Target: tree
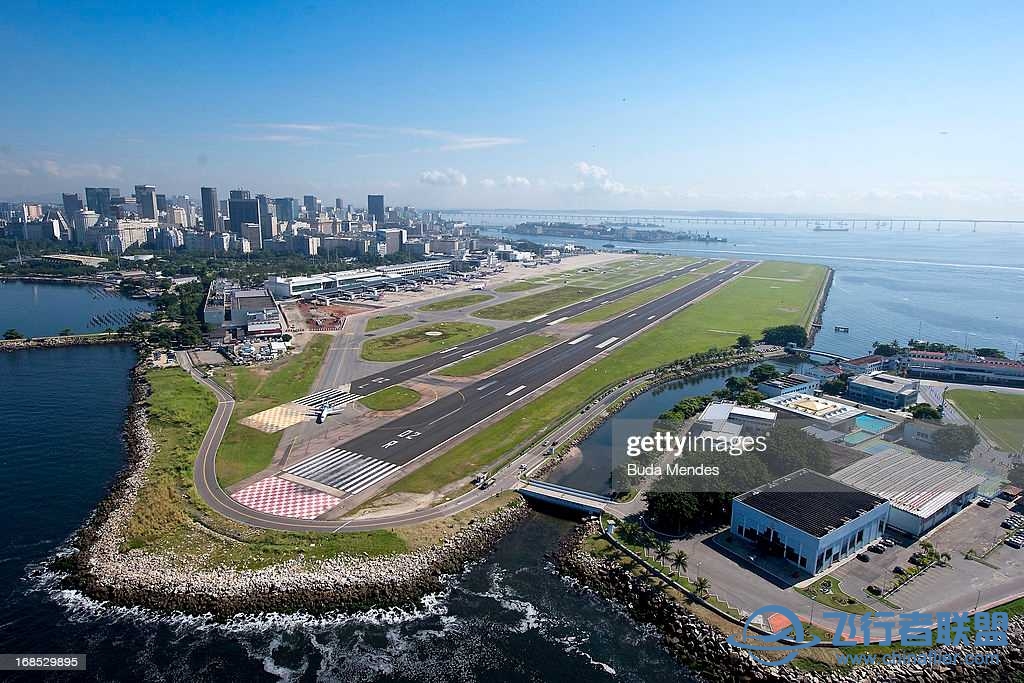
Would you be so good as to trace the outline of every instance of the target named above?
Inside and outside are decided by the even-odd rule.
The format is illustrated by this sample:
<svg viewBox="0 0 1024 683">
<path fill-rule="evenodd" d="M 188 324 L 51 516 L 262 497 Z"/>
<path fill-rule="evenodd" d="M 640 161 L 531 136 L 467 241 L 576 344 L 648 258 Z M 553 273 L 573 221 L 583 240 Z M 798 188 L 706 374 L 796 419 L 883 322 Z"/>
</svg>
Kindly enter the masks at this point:
<svg viewBox="0 0 1024 683">
<path fill-rule="evenodd" d="M 3 337 L 6 340 L 12 340 L 25 339 L 25 336 L 17 330 L 13 328 L 9 328 L 4 332 Z"/>
<path fill-rule="evenodd" d="M 774 366 L 767 363 L 761 363 L 750 370 L 749 377 L 750 381 L 754 383 L 759 383 L 780 377 L 782 373 Z"/>
<path fill-rule="evenodd" d="M 1015 464 L 1009 471 L 1007 477 L 1008 481 L 1012 484 L 1019 487 L 1024 488 L 1024 464 Z"/>
<path fill-rule="evenodd" d="M 914 405 L 910 408 L 910 412 L 915 419 L 928 420 L 940 420 L 942 415 L 940 411 L 930 404 L 926 403 L 919 403 Z"/>
<path fill-rule="evenodd" d="M 791 343 L 798 347 L 802 347 L 806 346 L 808 339 L 807 332 L 801 325 L 791 324 L 767 328 L 763 330 L 763 339 L 764 343 L 778 346 L 785 346 Z"/>
<path fill-rule="evenodd" d="M 750 388 L 750 382 L 747 378 L 736 376 L 727 378 L 725 385 L 731 394 L 738 394 Z"/>
<path fill-rule="evenodd" d="M 875 354 L 888 357 L 898 355 L 902 350 L 898 341 L 895 339 L 890 342 L 881 342 L 875 341 L 872 346 Z"/>
<path fill-rule="evenodd" d="M 827 445 L 822 441 L 802 431 L 798 426 L 791 424 L 779 424 L 774 427 L 770 435 L 765 438 L 765 447 L 763 458 L 773 477 L 783 476 L 799 469 L 806 468 L 821 472 L 828 472 L 830 468 L 830 457 Z"/>
<path fill-rule="evenodd" d="M 839 376 L 822 382 L 821 387 L 823 392 L 832 395 L 838 396 L 844 394 L 848 387 L 849 375 L 843 374 Z"/>
<path fill-rule="evenodd" d="M 746 406 L 756 406 L 766 399 L 765 395 L 760 392 L 753 389 L 749 389 L 742 391 L 735 397 L 738 404 Z"/>
<path fill-rule="evenodd" d="M 742 334 L 737 338 L 736 347 L 742 349 L 748 349 L 753 346 L 753 342 L 751 336 L 746 334 Z"/>
<path fill-rule="evenodd" d="M 684 574 L 687 570 L 688 566 L 688 554 L 682 550 L 678 550 L 673 554 L 671 564 L 672 568 L 680 575 Z"/>
<path fill-rule="evenodd" d="M 70 336 L 74 333 L 73 332 L 70 328 L 64 328 L 59 332 L 59 336 Z"/>
<path fill-rule="evenodd" d="M 966 462 L 969 458 L 972 450 L 979 442 L 979 438 L 973 426 L 967 425 L 947 425 L 936 431 L 933 437 L 933 451 L 941 460 Z"/>
<path fill-rule="evenodd" d="M 707 598 L 710 592 L 711 582 L 707 577 L 702 576 L 698 576 L 694 584 L 694 591 L 699 598 Z"/>
<path fill-rule="evenodd" d="M 671 551 L 671 547 L 669 543 L 662 539 L 656 539 L 655 543 L 654 554 L 655 559 L 663 565 L 667 564 Z"/>
<path fill-rule="evenodd" d="M 975 348 L 975 353 L 980 356 L 990 358 L 1006 358 L 1005 354 L 999 349 L 988 347 Z"/>
</svg>

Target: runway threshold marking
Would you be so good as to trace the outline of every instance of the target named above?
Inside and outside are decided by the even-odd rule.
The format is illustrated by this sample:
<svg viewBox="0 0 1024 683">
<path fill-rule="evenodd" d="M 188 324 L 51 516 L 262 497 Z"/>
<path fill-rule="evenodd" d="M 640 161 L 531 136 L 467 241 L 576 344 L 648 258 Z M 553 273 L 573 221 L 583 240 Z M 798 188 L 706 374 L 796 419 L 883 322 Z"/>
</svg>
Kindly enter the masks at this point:
<svg viewBox="0 0 1024 683">
<path fill-rule="evenodd" d="M 546 315 L 549 315 L 545 313 L 534 317 L 525 321 L 525 322 L 529 323 L 536 322 L 548 316 Z"/>
<path fill-rule="evenodd" d="M 491 381 L 486 383 L 482 385 L 475 390 L 480 391 L 481 391 L 497 383 L 496 379 Z"/>
<path fill-rule="evenodd" d="M 440 355 L 450 353 L 459 349 L 460 347 L 456 346 L 458 347 L 453 347 L 444 351 L 439 352 Z"/>
<path fill-rule="evenodd" d="M 478 349 L 462 355 L 461 358 L 467 358 L 477 354 L 481 352 L 482 351 Z"/>
<path fill-rule="evenodd" d="M 526 388 L 526 385 L 520 385 L 520 386 L 506 393 L 506 396 L 510 396 L 514 395 L 522 390 Z"/>
<path fill-rule="evenodd" d="M 596 345 L 595 348 L 602 349 L 612 344 L 620 338 L 613 336 L 602 342 Z"/>
<path fill-rule="evenodd" d="M 579 343 L 583 341 L 592 336 L 591 334 L 586 334 L 566 343 L 569 345 L 574 345 Z"/>
</svg>

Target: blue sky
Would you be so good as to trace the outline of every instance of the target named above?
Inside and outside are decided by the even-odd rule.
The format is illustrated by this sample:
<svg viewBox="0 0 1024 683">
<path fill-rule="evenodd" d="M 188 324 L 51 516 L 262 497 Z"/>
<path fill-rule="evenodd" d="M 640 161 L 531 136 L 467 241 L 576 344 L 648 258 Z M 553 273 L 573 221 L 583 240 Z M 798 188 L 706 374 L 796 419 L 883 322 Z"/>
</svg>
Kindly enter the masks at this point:
<svg viewBox="0 0 1024 683">
<path fill-rule="evenodd" d="M 389 204 L 474 207 L 713 209 L 1018 218 L 1024 205 L 1024 58 L 1019 32 L 1024 13 L 1019 3 L 784 3 L 418 3 L 275 4 L 257 2 L 167 7 L 32 3 L 6 11 L 2 80 L 6 95 L 0 118 L 0 197 L 45 195 L 92 185 L 156 184 L 162 192 L 197 194 L 201 184 L 285 195 L 341 196 L 359 206 L 368 192 L 384 192 Z"/>
</svg>

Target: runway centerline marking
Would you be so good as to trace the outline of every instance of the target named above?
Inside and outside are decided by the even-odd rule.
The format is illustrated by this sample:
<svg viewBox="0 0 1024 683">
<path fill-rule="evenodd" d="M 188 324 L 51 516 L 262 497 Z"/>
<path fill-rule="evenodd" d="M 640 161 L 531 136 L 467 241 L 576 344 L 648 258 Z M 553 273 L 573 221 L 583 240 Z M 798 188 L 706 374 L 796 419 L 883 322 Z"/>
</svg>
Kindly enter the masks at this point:
<svg viewBox="0 0 1024 683">
<path fill-rule="evenodd" d="M 574 345 L 579 343 L 583 341 L 592 336 L 591 334 L 586 334 L 566 343 L 569 345 Z"/>
<path fill-rule="evenodd" d="M 475 390 L 480 391 L 481 391 L 497 383 L 496 379 L 491 381 L 486 383 L 482 385 Z"/>
<path fill-rule="evenodd" d="M 516 388 L 511 391 L 506 393 L 506 396 L 511 396 L 517 393 L 526 388 L 526 385 L 520 385 L 520 386 Z"/>
<path fill-rule="evenodd" d="M 547 323 L 548 326 L 556 325 L 569 319 L 568 315 L 563 317 L 562 317 Z"/>
<path fill-rule="evenodd" d="M 596 345 L 595 348 L 602 349 L 612 344 L 620 338 L 613 336 L 602 342 Z"/>
</svg>

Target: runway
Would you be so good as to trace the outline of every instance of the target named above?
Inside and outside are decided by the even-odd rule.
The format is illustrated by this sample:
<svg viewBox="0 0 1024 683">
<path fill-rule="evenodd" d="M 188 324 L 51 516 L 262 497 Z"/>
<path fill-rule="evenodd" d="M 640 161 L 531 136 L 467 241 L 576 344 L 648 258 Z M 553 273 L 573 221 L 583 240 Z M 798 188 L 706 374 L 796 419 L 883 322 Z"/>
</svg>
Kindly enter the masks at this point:
<svg viewBox="0 0 1024 683">
<path fill-rule="evenodd" d="M 579 337 L 556 344 L 519 363 L 391 422 L 289 467 L 281 474 L 293 482 L 308 482 L 309 487 L 322 490 L 326 487 L 352 496 L 407 469 L 410 464 L 515 403 L 525 402 L 542 386 L 570 372 L 591 359 L 615 349 L 630 338 L 749 269 L 755 261 L 734 262 L 705 277 L 599 325 Z M 215 484 L 213 460 L 220 438 L 205 440 L 197 464 L 196 484 L 200 494 L 215 510 L 236 521 L 262 527 L 299 531 L 339 529 L 339 522 L 283 518 L 251 510 L 232 499 Z M 385 374 L 369 378 L 375 390 L 407 379 L 394 371 L 413 366 L 424 372 L 454 361 L 444 357 L 456 354 L 450 349 L 393 368 Z M 343 529 L 352 531 L 385 528 L 407 520 L 431 519 L 430 511 L 421 511 L 388 518 L 344 522 Z M 573 315 L 626 294 L 620 290 L 559 310 L 557 317 Z M 511 339 L 538 329 L 547 323 L 543 319 L 508 328 L 458 348 L 469 349 L 491 337 L 519 329 Z M 358 379 L 350 389 L 354 394 L 360 383 Z M 692 264 L 688 269 L 699 268 L 701 264 Z M 200 471 L 207 472 L 201 482 Z"/>
</svg>

